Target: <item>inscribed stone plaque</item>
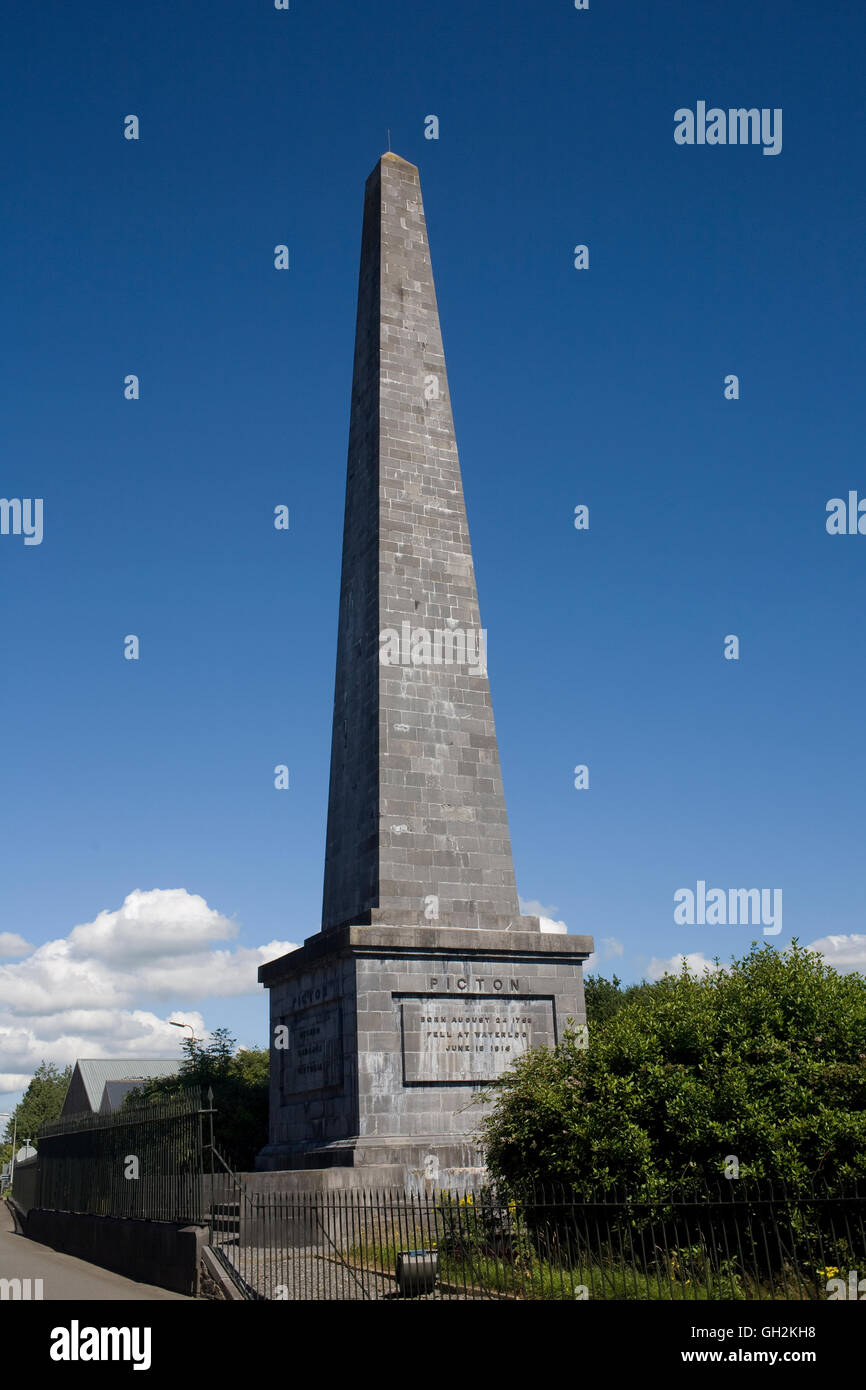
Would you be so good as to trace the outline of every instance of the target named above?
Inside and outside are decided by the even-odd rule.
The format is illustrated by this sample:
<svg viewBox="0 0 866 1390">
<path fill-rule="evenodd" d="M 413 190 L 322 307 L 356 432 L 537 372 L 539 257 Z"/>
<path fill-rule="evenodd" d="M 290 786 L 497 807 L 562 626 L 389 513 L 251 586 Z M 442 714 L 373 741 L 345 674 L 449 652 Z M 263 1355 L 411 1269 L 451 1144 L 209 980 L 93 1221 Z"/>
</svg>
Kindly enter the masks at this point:
<svg viewBox="0 0 866 1390">
<path fill-rule="evenodd" d="M 430 996 L 426 998 L 405 1000 L 401 1003 L 405 1083 L 442 1082 L 471 1083 L 491 1080 L 503 1074 L 514 1059 L 531 1046 L 551 1046 L 556 1042 L 552 1000 L 536 998 L 477 998 Z"/>
<path fill-rule="evenodd" d="M 301 1011 L 283 1020 L 288 1028 L 288 1045 L 281 1053 L 282 1068 L 281 1089 L 284 1095 L 342 1085 L 343 1073 L 342 1017 L 339 1002 Z"/>
</svg>

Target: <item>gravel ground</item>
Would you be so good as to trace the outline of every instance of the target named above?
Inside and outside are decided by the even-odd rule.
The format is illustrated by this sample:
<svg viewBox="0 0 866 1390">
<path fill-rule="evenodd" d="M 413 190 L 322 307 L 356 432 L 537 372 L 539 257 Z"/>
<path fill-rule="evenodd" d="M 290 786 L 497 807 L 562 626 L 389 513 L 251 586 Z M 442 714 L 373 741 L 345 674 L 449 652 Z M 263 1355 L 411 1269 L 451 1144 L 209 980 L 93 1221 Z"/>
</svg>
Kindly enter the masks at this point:
<svg viewBox="0 0 866 1390">
<path fill-rule="evenodd" d="M 325 1300 L 379 1301 L 400 1299 L 394 1276 L 342 1265 L 333 1255 L 325 1254 L 319 1246 L 293 1247 L 289 1249 L 274 1249 L 258 1247 L 239 1247 L 227 1242 L 220 1247 L 226 1258 L 256 1292 L 270 1300 Z M 437 1288 L 434 1293 L 415 1297 L 411 1301 L 476 1300 L 471 1293 L 455 1293 Z"/>
</svg>

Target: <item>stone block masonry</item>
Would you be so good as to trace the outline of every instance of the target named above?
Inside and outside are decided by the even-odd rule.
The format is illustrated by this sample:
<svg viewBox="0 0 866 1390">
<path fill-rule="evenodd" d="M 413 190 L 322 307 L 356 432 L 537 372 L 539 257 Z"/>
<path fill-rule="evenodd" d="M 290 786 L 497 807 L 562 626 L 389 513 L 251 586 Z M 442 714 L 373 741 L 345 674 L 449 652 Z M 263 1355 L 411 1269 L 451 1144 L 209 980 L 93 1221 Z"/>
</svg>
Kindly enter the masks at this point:
<svg viewBox="0 0 866 1390">
<path fill-rule="evenodd" d="M 486 665 L 475 579 L 418 171 L 391 152 L 381 158 L 366 184 L 349 439 L 322 928 L 299 949 L 259 969 L 271 996 L 270 1137 L 256 1167 L 330 1190 L 336 1172 L 357 1172 L 361 1181 L 419 1191 L 425 1183 L 477 1183 L 484 1163 L 475 1141 L 481 1113 L 475 1096 L 529 1047 L 555 1045 L 568 1025 L 585 1023 L 581 963 L 594 948 L 590 937 L 541 934 L 539 918 L 520 915 Z M 384 635 L 399 651 L 398 662 L 385 661 Z"/>
<path fill-rule="evenodd" d="M 372 926 L 316 934 L 304 947 L 260 968 L 260 978 L 270 991 L 272 1028 L 281 1028 L 284 1045 L 272 1051 L 270 1143 L 257 1160 L 260 1168 L 315 1168 L 374 1165 L 400 1182 L 399 1168 L 421 1173 L 432 1161 L 440 1177 L 457 1180 L 482 1164 L 474 1139 L 482 1113 L 473 1096 L 530 1046 L 554 1046 L 568 1025 L 586 1021 L 580 963 L 592 949 L 591 938 L 536 933 Z"/>
<path fill-rule="evenodd" d="M 481 622 L 418 170 L 393 153 L 380 159 L 366 186 L 351 413 L 322 929 L 367 922 L 428 924 L 429 899 L 434 897 L 440 926 L 516 927 L 519 911 L 488 679 L 468 664 L 382 665 L 379 634 L 408 622 L 413 630 L 480 632 Z"/>
</svg>

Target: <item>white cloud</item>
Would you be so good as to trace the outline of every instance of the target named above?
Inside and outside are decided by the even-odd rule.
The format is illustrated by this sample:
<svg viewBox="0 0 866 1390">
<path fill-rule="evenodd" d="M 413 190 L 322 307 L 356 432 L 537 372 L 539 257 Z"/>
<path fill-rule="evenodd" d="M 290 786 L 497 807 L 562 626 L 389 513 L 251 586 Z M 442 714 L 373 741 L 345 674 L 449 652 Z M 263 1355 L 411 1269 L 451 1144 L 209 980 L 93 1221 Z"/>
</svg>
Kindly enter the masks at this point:
<svg viewBox="0 0 866 1390">
<path fill-rule="evenodd" d="M 182 994 L 207 995 L 213 997 L 235 996 L 255 992 L 257 988 L 257 972 L 259 966 L 293 949 L 292 943 L 272 942 L 267 946 L 229 950 L 215 950 L 204 955 L 192 953 L 169 960 L 153 961 L 136 974 L 142 980 L 147 992 L 166 996 Z"/>
<path fill-rule="evenodd" d="M 129 894 L 118 911 L 101 911 L 92 922 L 74 927 L 67 940 L 70 955 L 89 960 L 94 958 L 130 964 L 134 961 L 185 954 L 212 941 L 229 939 L 237 936 L 238 926 L 209 907 L 204 899 L 183 889 L 161 890 L 144 891 L 136 890 Z"/>
<path fill-rule="evenodd" d="M 583 963 L 584 974 L 596 973 L 603 964 L 613 959 L 623 957 L 624 947 L 620 941 L 613 937 L 601 938 L 600 949 L 591 953 Z"/>
<path fill-rule="evenodd" d="M 52 1012 L 58 1007 L 104 1007 L 130 1002 L 135 986 L 135 976 L 112 971 L 97 961 L 75 961 L 71 959 L 67 940 L 56 940 L 39 947 L 21 963 L 0 967 L 0 1011 L 5 1010 L 17 1015 Z"/>
<path fill-rule="evenodd" d="M 26 1089 L 32 1077 L 30 1073 L 0 1073 L 0 1101 L 18 1091 Z M 4 1124 L 0 1129 L 5 1128 Z"/>
<path fill-rule="evenodd" d="M 518 900 L 521 913 L 527 915 L 543 916 L 552 918 L 558 911 L 558 907 L 554 906 L 546 906 L 537 900 L 526 900 L 519 896 Z"/>
<path fill-rule="evenodd" d="M 678 975 L 682 972 L 683 953 L 664 959 L 654 957 L 650 962 L 647 973 L 650 979 L 654 981 L 661 979 L 666 973 Z M 690 972 L 694 974 L 700 974 L 706 971 L 713 971 L 718 968 L 713 960 L 708 960 L 701 952 L 685 953 L 685 959 Z"/>
<path fill-rule="evenodd" d="M 257 966 L 294 948 L 293 943 L 274 941 L 258 948 L 208 949 L 210 942 L 236 935 L 238 927 L 207 906 L 203 898 L 178 889 L 130 893 L 120 910 L 100 912 L 94 922 L 74 927 L 69 936 L 44 943 L 18 964 L 0 966 L 0 1010 L 24 1016 L 57 1014 L 57 1010 L 104 1010 L 131 1006 L 138 996 L 153 995 L 167 998 L 241 995 L 255 991 Z"/>
<path fill-rule="evenodd" d="M 831 935 L 817 940 L 809 944 L 806 949 L 822 953 L 826 964 L 841 973 L 856 971 L 866 972 L 866 935 L 850 934 L 848 935 Z"/>
<path fill-rule="evenodd" d="M 555 906 L 546 907 L 537 900 L 525 900 L 519 897 L 519 906 L 522 914 L 540 917 L 540 929 L 543 933 L 554 934 L 565 934 L 569 931 L 566 923 L 560 920 L 556 920 L 554 915 L 559 909 Z"/>
<path fill-rule="evenodd" d="M 274 940 L 257 947 L 216 947 L 213 943 L 235 938 L 239 928 L 209 906 L 202 897 L 179 889 L 131 892 L 119 909 L 101 911 L 93 922 L 75 926 L 69 934 L 30 950 L 23 960 L 0 966 L 0 1068 L 0 1089 L 23 1089 L 43 1058 L 61 1066 L 80 1057 L 131 1057 L 178 1054 L 184 1033 L 171 1025 L 171 1019 L 192 1023 L 197 1037 L 208 1036 L 202 1014 L 182 1009 L 184 999 L 223 998 L 258 993 L 257 967 L 295 948 L 294 943 Z M 137 1006 L 143 998 L 164 999 L 170 1006 L 166 1018 Z"/>
<path fill-rule="evenodd" d="M 32 951 L 33 947 L 18 934 L 10 932 L 0 932 L 0 957 L 20 957 Z"/>
<path fill-rule="evenodd" d="M 810 943 L 806 949 L 822 953 L 827 964 L 840 973 L 845 973 L 857 971 L 866 973 L 866 935 L 860 934 L 826 936 Z M 667 960 L 653 959 L 650 963 L 648 972 L 650 979 L 659 979 L 665 972 L 680 973 L 682 956 L 674 956 Z M 685 956 L 691 970 L 700 972 L 706 969 L 716 969 L 715 963 L 707 960 L 701 952 Z"/>
<path fill-rule="evenodd" d="M 543 916 L 539 919 L 541 932 L 551 934 L 566 934 L 568 931 L 567 924 L 563 921 L 557 921 Z"/>
</svg>

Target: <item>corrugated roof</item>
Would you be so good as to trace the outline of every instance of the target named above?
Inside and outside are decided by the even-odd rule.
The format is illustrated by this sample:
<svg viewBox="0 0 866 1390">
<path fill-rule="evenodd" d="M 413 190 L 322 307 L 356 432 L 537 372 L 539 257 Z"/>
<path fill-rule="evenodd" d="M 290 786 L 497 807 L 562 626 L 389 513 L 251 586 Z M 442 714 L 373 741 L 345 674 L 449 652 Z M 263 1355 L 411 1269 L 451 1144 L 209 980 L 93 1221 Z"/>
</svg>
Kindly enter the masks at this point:
<svg viewBox="0 0 866 1390">
<path fill-rule="evenodd" d="M 116 1081 L 107 1081 L 104 1087 L 99 1108 L 100 1113 L 113 1113 L 118 1110 L 127 1095 L 142 1084 L 142 1078 Z"/>
<path fill-rule="evenodd" d="M 98 1111 L 106 1082 L 126 1080 L 137 1081 L 176 1074 L 180 1067 L 182 1060 L 166 1058 L 128 1058 L 121 1059 L 78 1059 L 74 1069 L 79 1071 L 92 1111 Z"/>
</svg>

